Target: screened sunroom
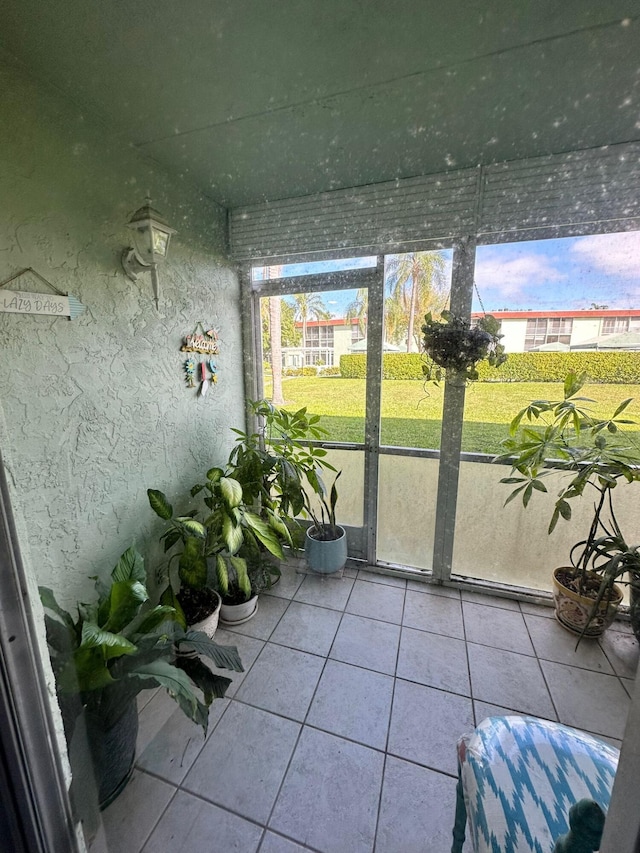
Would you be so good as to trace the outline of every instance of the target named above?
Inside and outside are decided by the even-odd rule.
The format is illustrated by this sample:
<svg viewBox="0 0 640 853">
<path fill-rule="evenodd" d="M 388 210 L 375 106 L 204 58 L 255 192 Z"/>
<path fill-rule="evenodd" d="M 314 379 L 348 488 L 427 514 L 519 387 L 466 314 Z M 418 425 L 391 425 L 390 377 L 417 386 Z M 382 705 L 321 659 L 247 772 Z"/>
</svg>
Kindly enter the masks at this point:
<svg viewBox="0 0 640 853">
<path fill-rule="evenodd" d="M 456 802 L 457 740 L 487 718 L 526 716 L 570 727 L 622 751 L 602 851 L 632 853 L 640 831 L 636 806 L 638 700 L 633 698 L 639 647 L 629 623 L 629 584 L 613 624 L 599 638 L 578 640 L 554 619 L 552 573 L 589 534 L 594 499 L 569 493 L 552 532 L 548 531 L 568 467 L 552 457 L 523 502 L 505 446 L 514 417 L 534 400 L 562 402 L 567 374 L 586 372 L 579 396 L 609 441 L 621 426 L 629 475 L 615 482 L 615 520 L 605 506 L 602 533 L 619 526 L 629 543 L 640 542 L 640 487 L 635 477 L 640 431 L 640 44 L 635 5 L 615 0 L 541 4 L 400 2 L 152 3 L 97 5 L 8 0 L 0 26 L 2 230 L 0 284 L 2 507 L 2 777 L 7 794 L 0 816 L 13 850 L 138 853 L 242 851 L 246 853 L 441 853 L 450 849 Z M 201 568 L 220 593 L 219 555 L 232 575 L 246 562 L 228 527 L 270 549 L 270 497 L 241 488 L 234 448 L 265 426 L 249 405 L 260 400 L 314 420 L 293 451 L 320 461 L 328 486 L 338 471 L 336 521 L 346 532 L 349 560 L 334 574 L 312 574 L 301 551 L 287 545 L 247 621 L 220 623 L 213 642 L 237 650 L 242 669 L 218 651 L 205 692 L 188 716 L 165 670 L 133 670 L 126 657 L 151 648 L 148 637 L 131 642 L 152 607 L 173 620 L 169 597 Z M 90 694 L 127 675 L 138 726 L 125 779 L 100 810 L 99 782 L 84 775 L 93 746 L 68 724 L 65 691 L 72 692 L 82 720 Z M 436 372 L 424 351 L 423 322 L 445 311 L 471 328 L 494 316 L 508 360 L 472 379 Z M 119 623 L 124 609 L 93 606 L 117 563 L 116 583 L 138 582 L 135 622 Z M 64 627 L 80 648 L 58 648 L 79 671 L 75 692 L 50 652 Z M 222 548 L 207 550 L 218 503 L 228 512 Z M 303 537 L 310 513 L 293 500 L 287 520 Z M 160 621 L 150 633 L 155 649 L 177 637 Z M 88 658 L 101 664 L 102 682 L 86 675 Z"/>
</svg>

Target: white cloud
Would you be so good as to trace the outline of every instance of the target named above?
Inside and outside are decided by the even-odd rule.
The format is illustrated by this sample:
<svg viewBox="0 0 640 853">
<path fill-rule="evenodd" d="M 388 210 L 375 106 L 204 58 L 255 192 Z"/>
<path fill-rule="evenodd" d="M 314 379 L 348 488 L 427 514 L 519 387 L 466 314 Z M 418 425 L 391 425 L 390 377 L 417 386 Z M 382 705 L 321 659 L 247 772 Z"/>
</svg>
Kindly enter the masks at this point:
<svg viewBox="0 0 640 853">
<path fill-rule="evenodd" d="M 640 232 L 627 232 L 602 235 L 595 235 L 576 239 L 571 246 L 570 251 L 573 255 L 579 257 L 582 263 L 591 263 L 596 270 L 610 276 L 614 276 L 618 278 L 640 280 Z"/>
<path fill-rule="evenodd" d="M 525 254 L 515 257 L 500 257 L 499 249 L 492 252 L 483 253 L 476 266 L 475 279 L 481 294 L 484 288 L 505 297 L 521 296 L 528 287 L 540 288 L 549 283 L 565 280 L 567 276 L 555 268 L 548 257 L 533 253 Z"/>
</svg>

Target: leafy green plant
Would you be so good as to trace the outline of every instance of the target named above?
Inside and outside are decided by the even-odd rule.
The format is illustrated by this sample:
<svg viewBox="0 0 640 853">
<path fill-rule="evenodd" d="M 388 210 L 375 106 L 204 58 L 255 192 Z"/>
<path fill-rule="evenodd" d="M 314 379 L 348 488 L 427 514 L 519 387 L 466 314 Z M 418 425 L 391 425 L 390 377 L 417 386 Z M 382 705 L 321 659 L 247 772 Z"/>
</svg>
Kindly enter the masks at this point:
<svg viewBox="0 0 640 853">
<path fill-rule="evenodd" d="M 338 497 L 336 484 L 342 472 L 338 472 L 331 487 L 328 500 L 324 488 L 318 497 L 319 505 L 319 512 L 310 500 L 307 504 L 306 509 L 312 520 L 313 524 L 309 531 L 309 535 L 318 540 L 327 541 L 338 539 L 343 535 L 343 531 L 336 523 L 336 506 Z"/>
<path fill-rule="evenodd" d="M 441 320 L 434 319 L 431 312 L 427 313 L 422 328 L 422 339 L 424 352 L 430 360 L 423 368 L 424 376 L 437 382 L 441 381 L 447 370 L 469 381 L 478 379 L 477 362 L 485 360 L 493 367 L 499 367 L 507 358 L 503 345 L 499 342 L 501 338 L 499 321 L 491 315 L 485 315 L 474 325 L 446 310 L 441 312 Z"/>
<path fill-rule="evenodd" d="M 165 605 L 150 605 L 146 582 L 146 573 L 142 556 L 131 546 L 120 558 L 107 583 L 96 578 L 97 601 L 90 603 L 78 603 L 76 618 L 59 606 L 51 589 L 40 586 L 40 596 L 44 607 L 48 646 L 68 738 L 74 726 L 77 714 L 83 709 L 108 728 L 119 719 L 130 701 L 143 689 L 160 686 L 166 688 L 187 716 L 202 727 L 206 735 L 209 706 L 214 699 L 223 697 L 231 680 L 214 673 L 199 658 L 189 659 L 175 656 L 175 647 L 190 649 L 210 658 L 216 666 L 240 672 L 243 668 L 236 648 L 218 645 L 201 632 L 185 631 L 177 620 L 175 608 Z"/>
<path fill-rule="evenodd" d="M 548 530 L 550 534 L 561 519 L 568 521 L 572 516 L 571 501 L 588 493 L 594 496 L 594 509 L 588 535 L 572 549 L 571 560 L 574 567 L 575 589 L 581 594 L 590 594 L 589 562 L 601 579 L 596 586 L 596 596 L 610 595 L 613 585 L 612 577 L 632 554 L 624 541 L 613 511 L 612 493 L 621 484 L 640 481 L 640 447 L 620 428 L 635 423 L 623 416 L 632 399 L 623 399 L 609 418 L 595 417 L 588 406 L 592 399 L 578 396 L 586 380 L 586 374 L 571 372 L 565 378 L 563 400 L 534 400 L 517 414 L 510 424 L 510 437 L 502 442 L 505 452 L 493 461 L 511 463 L 511 475 L 499 481 L 514 487 L 504 504 L 521 497 L 524 507 L 528 506 L 534 494 L 548 492 L 544 479 L 559 472 L 566 474 L 566 480 L 557 495 Z M 605 523 L 603 514 L 608 507 L 610 521 Z"/>
<path fill-rule="evenodd" d="M 269 401 L 262 400 L 249 403 L 251 413 L 262 425 L 258 431 L 249 433 L 234 429 L 237 436 L 236 444 L 230 455 L 226 473 L 240 482 L 246 501 L 252 502 L 267 523 L 273 515 L 291 520 L 303 511 L 307 490 L 319 495 L 322 489 L 318 476 L 320 470 L 336 470 L 326 460 L 327 450 L 308 444 L 310 440 L 320 440 L 328 434 L 320 425 L 320 415 L 308 415 L 306 407 L 293 412 L 273 406 Z"/>
<path fill-rule="evenodd" d="M 217 588 L 225 603 L 238 603 L 248 600 L 253 593 L 246 555 L 258 552 L 261 545 L 276 558 L 283 559 L 282 544 L 291 542 L 289 531 L 275 514 L 269 515 L 268 523 L 248 508 L 243 499 L 242 486 L 235 478 L 224 476 L 224 470 L 213 467 L 207 473 L 205 483 L 195 485 L 191 490 L 192 498 L 202 493 L 205 507 L 203 522 L 191 517 L 186 523 L 184 516 L 174 520 L 173 511 L 165 495 L 157 490 L 148 490 L 150 504 L 156 513 L 171 523 L 162 537 L 167 551 L 180 542 L 182 549 L 171 557 L 178 559 L 178 573 L 182 585 L 192 589 L 204 589 L 208 583 L 208 560 L 214 562 Z M 175 595 L 170 582 L 164 597 Z M 245 550 L 245 557 L 240 554 L 241 548 Z"/>
</svg>

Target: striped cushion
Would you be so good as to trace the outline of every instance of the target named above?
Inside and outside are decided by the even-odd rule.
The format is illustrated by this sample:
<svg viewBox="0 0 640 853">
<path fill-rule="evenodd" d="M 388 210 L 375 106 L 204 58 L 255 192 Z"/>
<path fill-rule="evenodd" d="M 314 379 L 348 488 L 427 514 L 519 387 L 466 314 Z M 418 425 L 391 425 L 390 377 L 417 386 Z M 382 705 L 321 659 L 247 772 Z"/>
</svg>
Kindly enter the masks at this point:
<svg viewBox="0 0 640 853">
<path fill-rule="evenodd" d="M 585 797 L 595 800 L 606 812 L 617 766 L 619 751 L 591 736 L 559 724 L 530 717 L 507 716 L 486 718 L 471 735 L 465 736 L 458 741 L 458 755 L 470 836 L 475 853 L 551 853 L 558 837 L 568 831 L 568 811 L 575 802 Z"/>
</svg>

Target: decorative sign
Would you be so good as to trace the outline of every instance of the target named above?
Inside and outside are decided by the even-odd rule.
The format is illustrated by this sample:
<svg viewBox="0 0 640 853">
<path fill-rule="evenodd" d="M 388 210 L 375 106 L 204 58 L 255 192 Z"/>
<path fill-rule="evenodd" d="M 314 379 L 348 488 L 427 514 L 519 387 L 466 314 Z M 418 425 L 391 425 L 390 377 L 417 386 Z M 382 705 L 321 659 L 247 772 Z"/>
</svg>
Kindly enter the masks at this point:
<svg viewBox="0 0 640 853">
<path fill-rule="evenodd" d="M 85 306 L 73 296 L 64 294 L 37 272 L 31 268 L 25 268 L 0 284 L 0 312 L 60 316 L 65 316 L 73 320 L 85 310 Z M 27 273 L 31 273 L 52 289 L 56 293 L 36 293 L 17 291 L 2 290 L 3 286 Z"/>
<path fill-rule="evenodd" d="M 198 334 L 194 333 L 186 336 L 181 351 L 190 352 L 194 352 L 206 354 L 219 354 L 219 344 L 217 334 L 214 330 L 210 330 L 202 334 Z"/>
<path fill-rule="evenodd" d="M 213 358 L 197 361 L 194 356 L 189 356 L 184 363 L 185 379 L 188 388 L 195 388 L 199 379 L 197 395 L 204 398 L 212 385 L 217 383 L 217 365 Z M 219 355 L 219 341 L 217 331 L 213 329 L 205 330 L 203 323 L 198 323 L 193 332 L 185 337 L 180 351 L 192 353 L 201 353 L 207 355 Z"/>
</svg>

